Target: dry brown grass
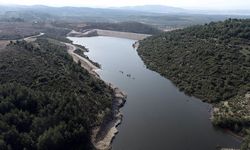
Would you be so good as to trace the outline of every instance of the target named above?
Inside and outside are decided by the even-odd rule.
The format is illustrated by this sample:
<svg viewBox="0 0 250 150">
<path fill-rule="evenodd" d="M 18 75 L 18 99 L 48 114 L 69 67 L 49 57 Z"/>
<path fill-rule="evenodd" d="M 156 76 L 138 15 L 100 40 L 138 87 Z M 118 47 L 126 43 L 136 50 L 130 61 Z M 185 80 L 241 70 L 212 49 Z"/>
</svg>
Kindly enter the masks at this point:
<svg viewBox="0 0 250 150">
<path fill-rule="evenodd" d="M 3 40 L 8 40 L 12 39 L 13 40 L 29 36 L 34 35 L 38 33 L 39 33 L 36 28 L 36 26 L 31 23 L 27 23 L 23 22 L 22 23 L 10 22 L 0 22 L 0 32 L 1 30 L 0 39 Z"/>
<path fill-rule="evenodd" d="M 9 41 L 7 40 L 0 40 L 0 51 L 2 51 L 9 43 Z"/>
</svg>

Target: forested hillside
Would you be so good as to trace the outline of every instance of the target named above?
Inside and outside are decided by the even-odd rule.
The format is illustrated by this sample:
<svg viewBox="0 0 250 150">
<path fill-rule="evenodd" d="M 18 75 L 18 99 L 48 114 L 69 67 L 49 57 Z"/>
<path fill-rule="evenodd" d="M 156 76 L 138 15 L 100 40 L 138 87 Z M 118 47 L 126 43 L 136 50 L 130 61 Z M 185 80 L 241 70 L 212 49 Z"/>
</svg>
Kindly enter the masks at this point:
<svg viewBox="0 0 250 150">
<path fill-rule="evenodd" d="M 81 68 L 79 64 L 75 64 L 70 56 L 67 54 L 66 47 L 58 42 L 47 38 L 41 38 L 31 44 L 24 41 L 15 42 L 11 42 L 6 49 L 0 51 L 0 142 L 0 150 L 51 150 L 72 149 L 77 150 L 90 149 L 90 132 L 93 127 L 100 124 L 105 114 L 109 113 L 113 96 L 112 91 L 104 82 L 94 78 L 85 70 Z"/>
<path fill-rule="evenodd" d="M 213 118 L 213 123 L 218 126 L 225 128 L 228 128 L 244 136 L 246 135 L 250 135 L 249 127 L 250 127 L 250 47 L 250 20 L 229 19 L 224 22 L 211 23 L 201 26 L 195 26 L 180 30 L 164 33 L 160 35 L 151 37 L 141 41 L 138 50 L 138 52 L 148 67 L 153 70 L 172 80 L 178 87 L 186 93 L 200 98 L 203 100 L 214 104 L 215 108 Z M 245 149 L 250 148 L 250 144 L 242 144 Z"/>
</svg>

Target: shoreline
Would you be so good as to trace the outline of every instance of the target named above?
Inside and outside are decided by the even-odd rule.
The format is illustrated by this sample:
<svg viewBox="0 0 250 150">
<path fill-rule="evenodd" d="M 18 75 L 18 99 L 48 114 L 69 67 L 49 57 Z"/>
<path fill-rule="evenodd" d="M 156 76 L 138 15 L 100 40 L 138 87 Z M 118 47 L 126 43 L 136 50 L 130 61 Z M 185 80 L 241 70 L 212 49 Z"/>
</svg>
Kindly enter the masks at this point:
<svg viewBox="0 0 250 150">
<path fill-rule="evenodd" d="M 118 132 L 118 131 L 117 127 L 121 124 L 123 115 L 120 111 L 120 110 L 124 105 L 126 101 L 126 95 L 123 91 L 116 87 L 112 84 L 104 81 L 107 86 L 112 89 L 114 98 L 112 101 L 112 108 L 111 113 L 104 117 L 103 121 L 101 125 L 94 128 L 93 127 L 91 138 L 91 142 L 95 148 L 95 149 L 100 150 L 110 150 L 112 142 Z M 90 62 L 90 61 L 75 53 L 73 52 L 76 50 L 76 46 L 72 44 L 68 43 L 62 43 L 67 46 L 67 50 L 69 55 L 72 56 L 74 62 L 78 63 L 79 61 L 81 62 L 81 66 L 85 69 L 92 75 L 96 78 L 102 80 L 98 74 L 96 72 L 99 68 Z"/>
<path fill-rule="evenodd" d="M 87 30 L 84 32 L 78 32 L 74 30 L 72 30 L 69 34 L 68 32 L 67 36 L 76 37 L 86 37 L 101 36 L 105 36 L 121 38 L 125 38 L 139 41 L 151 36 L 152 35 L 146 34 L 135 33 L 129 32 L 124 32 L 108 30 L 94 29 L 90 29 L 92 30 Z"/>
<path fill-rule="evenodd" d="M 123 116 L 120 110 L 124 105 L 126 101 L 126 95 L 118 88 L 117 88 L 111 84 L 108 84 L 110 88 L 112 88 L 114 92 L 114 99 L 112 102 L 112 110 L 110 116 L 106 116 L 101 125 L 93 129 L 92 132 L 91 141 L 96 150 L 109 150 L 113 147 L 111 145 L 116 135 L 120 131 L 118 131 L 117 127 L 121 124 Z"/>
<path fill-rule="evenodd" d="M 241 135 L 234 132 L 228 128 L 224 128 L 219 126 L 214 126 L 213 122 L 214 117 L 214 113 L 215 113 L 217 108 L 215 104 L 215 103 L 210 102 L 209 100 L 205 98 L 200 95 L 193 94 L 189 95 L 188 93 L 189 96 L 194 97 L 198 99 L 203 103 L 205 103 L 209 105 L 209 109 L 208 110 L 210 123 L 213 125 L 213 128 L 219 129 L 220 130 L 231 136 L 237 140 L 237 141 L 242 142 L 244 139 L 245 138 Z M 149 60 L 150 59 L 146 58 L 142 55 L 138 53 L 139 56 L 143 61 L 143 62 L 148 69 L 153 71 L 157 73 L 162 77 L 168 79 L 174 86 L 180 90 L 180 88 L 178 84 L 174 82 L 174 81 L 171 77 L 161 74 L 163 73 L 155 69 L 151 68 L 152 67 L 148 64 L 146 64 Z M 239 150 L 241 149 L 229 148 L 222 148 L 219 150 Z M 137 43 L 134 43 L 135 47 Z M 182 92 L 184 92 L 186 96 L 186 94 L 183 90 Z M 250 95 L 249 93 L 249 97 L 250 99 Z M 138 52 L 138 48 L 137 51 Z"/>
</svg>

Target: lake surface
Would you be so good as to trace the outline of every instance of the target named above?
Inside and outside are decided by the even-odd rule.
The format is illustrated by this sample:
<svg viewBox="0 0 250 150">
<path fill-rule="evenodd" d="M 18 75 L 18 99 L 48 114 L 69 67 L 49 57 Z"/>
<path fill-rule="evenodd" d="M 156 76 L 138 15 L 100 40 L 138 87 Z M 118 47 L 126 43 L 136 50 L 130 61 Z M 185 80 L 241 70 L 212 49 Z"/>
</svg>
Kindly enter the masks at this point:
<svg viewBox="0 0 250 150">
<path fill-rule="evenodd" d="M 240 143 L 241 142 L 234 137 L 220 130 L 215 129 L 209 121 L 211 105 L 201 102 L 198 98 L 190 97 L 179 91 L 168 79 L 164 78 L 157 73 L 147 69 L 143 62 L 132 45 L 136 41 L 132 40 L 110 37 L 100 37 L 69 38 L 75 43 L 82 45 L 89 49 L 89 52 L 85 54 L 92 60 L 98 62 L 103 67 L 98 72 L 102 79 L 115 85 L 126 92 L 128 96 L 126 105 L 121 109 L 124 116 L 122 124 L 119 127 L 119 133 L 113 142 L 112 146 L 114 150 L 215 150 L 217 146 L 239 148 Z"/>
</svg>

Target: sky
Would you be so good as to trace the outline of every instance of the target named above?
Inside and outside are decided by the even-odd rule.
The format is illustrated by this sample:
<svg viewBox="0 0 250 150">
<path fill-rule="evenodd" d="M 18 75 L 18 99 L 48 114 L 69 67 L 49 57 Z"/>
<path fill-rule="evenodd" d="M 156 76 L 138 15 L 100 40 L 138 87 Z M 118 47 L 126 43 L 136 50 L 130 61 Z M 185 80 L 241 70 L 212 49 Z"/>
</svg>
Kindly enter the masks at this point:
<svg viewBox="0 0 250 150">
<path fill-rule="evenodd" d="M 55 6 L 59 7 L 64 6 L 76 6 L 80 7 L 84 6 L 89 7 L 118 7 L 125 6 L 146 5 L 164 5 L 178 7 L 184 8 L 201 9 L 225 10 L 236 9 L 250 9 L 250 0 L 0 0 L 0 4 L 9 4 L 30 5 L 38 5 L 36 4 L 42 5 Z"/>
</svg>

